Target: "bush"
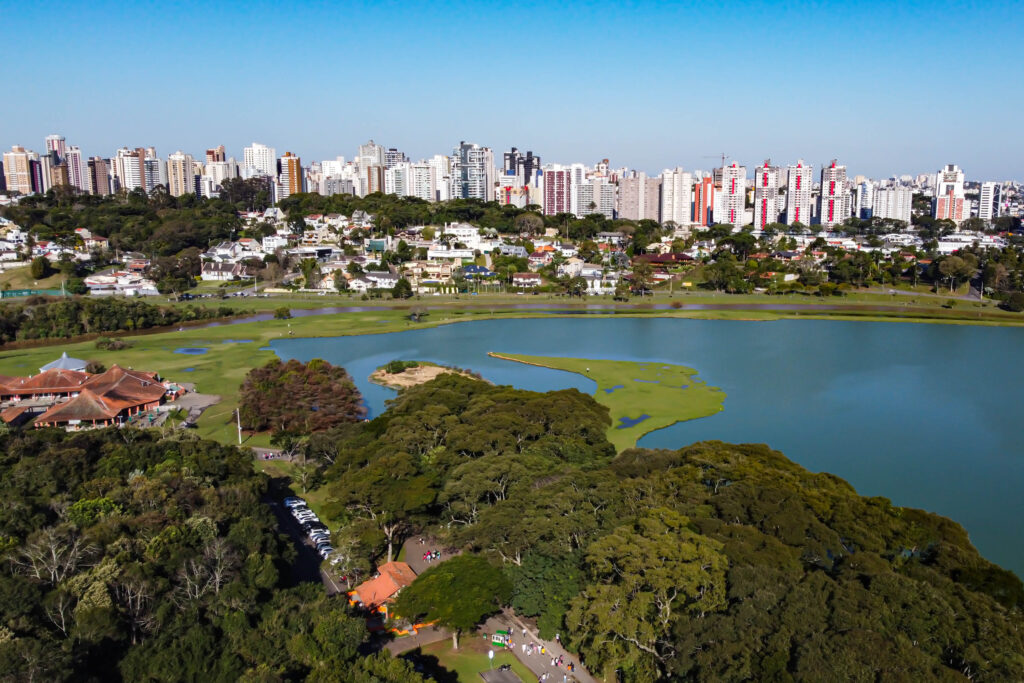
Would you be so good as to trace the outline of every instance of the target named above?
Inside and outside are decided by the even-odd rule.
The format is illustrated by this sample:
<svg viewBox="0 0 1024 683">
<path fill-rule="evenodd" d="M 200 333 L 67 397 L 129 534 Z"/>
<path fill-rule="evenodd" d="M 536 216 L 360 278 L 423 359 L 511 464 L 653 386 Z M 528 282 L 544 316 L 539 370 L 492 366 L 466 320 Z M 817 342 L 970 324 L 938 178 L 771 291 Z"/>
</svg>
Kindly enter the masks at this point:
<svg viewBox="0 0 1024 683">
<path fill-rule="evenodd" d="M 384 366 L 384 369 L 387 374 L 397 374 L 405 371 L 405 370 L 419 367 L 419 363 L 414 361 L 410 361 L 392 360 Z"/>
<path fill-rule="evenodd" d="M 110 351 L 123 350 L 131 347 L 133 345 L 125 340 L 102 337 L 96 340 L 95 345 L 97 349 Z"/>
<path fill-rule="evenodd" d="M 292 318 L 292 316 L 289 308 L 285 307 L 280 307 L 275 309 L 274 316 L 275 319 L 284 320 Z"/>
<path fill-rule="evenodd" d="M 1024 311 L 1024 293 L 1020 292 L 1016 292 L 1009 295 L 1000 303 L 1000 307 L 1007 311 L 1016 312 L 1020 312 Z"/>
</svg>

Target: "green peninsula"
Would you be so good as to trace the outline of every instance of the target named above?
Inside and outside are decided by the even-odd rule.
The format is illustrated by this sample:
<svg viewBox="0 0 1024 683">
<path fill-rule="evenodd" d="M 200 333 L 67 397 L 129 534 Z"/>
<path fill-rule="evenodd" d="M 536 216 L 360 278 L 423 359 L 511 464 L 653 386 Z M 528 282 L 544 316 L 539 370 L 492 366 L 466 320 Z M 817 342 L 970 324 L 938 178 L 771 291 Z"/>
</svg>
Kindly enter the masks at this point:
<svg viewBox="0 0 1024 683">
<path fill-rule="evenodd" d="M 490 357 L 580 374 L 596 382 L 595 400 L 609 409 L 612 423 L 607 432 L 608 439 L 620 452 L 635 446 L 637 441 L 646 434 L 679 422 L 709 416 L 721 411 L 726 393 L 696 378 L 697 370 L 683 366 L 664 363 L 534 356 L 490 352 Z"/>
</svg>

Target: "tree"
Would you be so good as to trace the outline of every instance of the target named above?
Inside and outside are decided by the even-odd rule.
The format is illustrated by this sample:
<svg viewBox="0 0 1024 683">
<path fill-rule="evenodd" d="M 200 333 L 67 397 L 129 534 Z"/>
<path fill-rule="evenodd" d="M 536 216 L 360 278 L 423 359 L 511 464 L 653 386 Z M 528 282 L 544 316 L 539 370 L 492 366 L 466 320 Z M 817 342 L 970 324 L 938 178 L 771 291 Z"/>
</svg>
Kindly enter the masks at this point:
<svg viewBox="0 0 1024 683">
<path fill-rule="evenodd" d="M 277 307 L 274 312 L 274 319 L 285 320 L 290 319 L 292 316 L 289 307 Z"/>
<path fill-rule="evenodd" d="M 413 294 L 413 290 L 409 280 L 404 277 L 400 277 L 392 289 L 392 297 L 398 299 L 409 299 Z"/>
<path fill-rule="evenodd" d="M 51 264 L 47 258 L 43 256 L 38 256 L 31 261 L 30 268 L 30 275 L 35 280 L 43 279 L 49 276 L 52 272 Z"/>
<path fill-rule="evenodd" d="M 453 648 L 458 650 L 458 639 L 461 632 L 473 630 L 488 616 L 500 610 L 509 600 L 511 593 L 511 584 L 499 568 L 493 566 L 483 557 L 470 554 L 462 554 L 428 569 L 398 595 L 394 611 L 410 621 L 436 621 L 439 625 L 452 631 Z"/>
<path fill-rule="evenodd" d="M 683 616 L 700 617 L 726 608 L 726 586 L 725 573 L 728 563 L 721 543 L 690 530 L 689 519 L 671 509 L 655 508 L 629 526 L 623 526 L 590 546 L 586 556 L 593 580 L 573 602 L 567 619 L 571 634 L 592 663 L 615 663 L 631 670 L 638 680 L 655 680 L 663 675 L 665 662 L 675 654 L 675 646 L 669 637 L 673 624 Z"/>
<path fill-rule="evenodd" d="M 319 262 L 313 258 L 307 258 L 302 260 L 299 266 L 304 278 L 305 288 L 309 289 L 315 287 L 319 280 L 320 270 Z"/>
<path fill-rule="evenodd" d="M 634 291 L 638 291 L 642 294 L 648 290 L 653 280 L 653 269 L 649 262 L 638 260 L 633 264 L 632 283 Z"/>
</svg>

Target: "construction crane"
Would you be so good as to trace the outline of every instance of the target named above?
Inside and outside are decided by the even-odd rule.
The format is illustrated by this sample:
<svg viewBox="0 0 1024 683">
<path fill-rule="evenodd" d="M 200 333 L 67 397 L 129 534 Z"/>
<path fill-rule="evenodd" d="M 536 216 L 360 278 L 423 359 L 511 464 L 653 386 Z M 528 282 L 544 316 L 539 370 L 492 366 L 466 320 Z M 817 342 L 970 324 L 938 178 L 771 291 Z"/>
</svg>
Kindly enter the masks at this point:
<svg viewBox="0 0 1024 683">
<path fill-rule="evenodd" d="M 725 167 L 726 158 L 728 154 L 723 152 L 717 155 L 705 155 L 700 158 L 710 159 L 719 158 L 720 156 L 721 162 L 721 167 Z"/>
</svg>

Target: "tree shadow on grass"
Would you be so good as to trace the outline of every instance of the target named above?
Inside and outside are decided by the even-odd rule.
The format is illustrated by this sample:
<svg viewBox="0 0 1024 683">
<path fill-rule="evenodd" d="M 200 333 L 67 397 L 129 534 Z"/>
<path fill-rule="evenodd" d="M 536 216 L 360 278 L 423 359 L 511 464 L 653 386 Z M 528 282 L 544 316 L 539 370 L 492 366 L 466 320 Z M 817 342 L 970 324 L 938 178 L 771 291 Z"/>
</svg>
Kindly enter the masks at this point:
<svg viewBox="0 0 1024 683">
<path fill-rule="evenodd" d="M 436 656 L 432 655 L 424 654 L 420 648 L 407 652 L 400 656 L 414 665 L 416 671 L 422 674 L 429 675 L 434 680 L 440 683 L 459 683 L 459 679 L 457 673 L 449 670 L 444 667 Z"/>
</svg>

